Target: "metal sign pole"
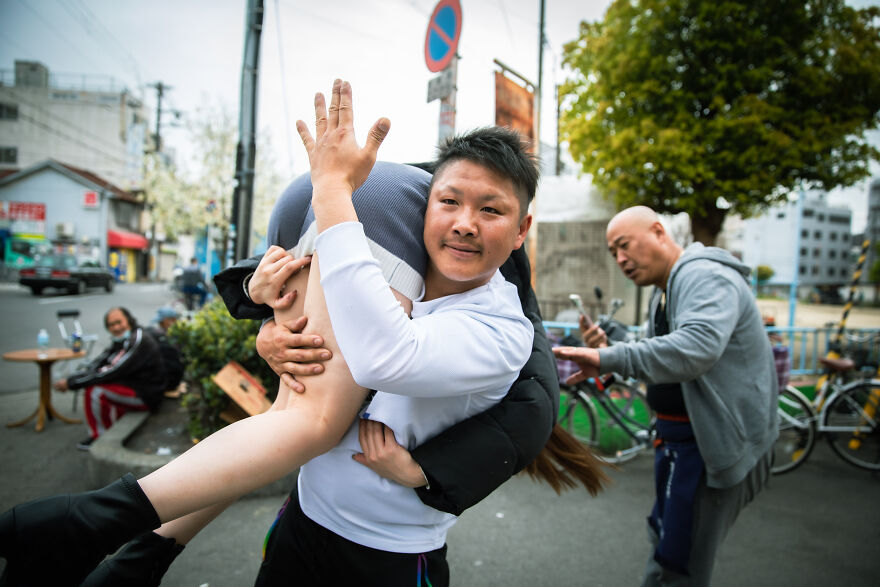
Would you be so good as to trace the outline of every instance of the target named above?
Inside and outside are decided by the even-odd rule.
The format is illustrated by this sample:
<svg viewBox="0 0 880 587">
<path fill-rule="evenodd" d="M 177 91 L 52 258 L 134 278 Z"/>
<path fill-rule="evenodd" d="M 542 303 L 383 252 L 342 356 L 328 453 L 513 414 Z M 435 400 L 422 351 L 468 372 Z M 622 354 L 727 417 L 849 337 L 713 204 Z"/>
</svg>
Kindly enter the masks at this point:
<svg viewBox="0 0 880 587">
<path fill-rule="evenodd" d="M 446 96 L 441 98 L 438 127 L 438 143 L 442 143 L 449 138 L 453 137 L 455 133 L 456 99 L 457 67 L 458 57 L 456 54 L 452 59 L 448 67 L 451 73 L 452 84 L 452 88 Z"/>
</svg>

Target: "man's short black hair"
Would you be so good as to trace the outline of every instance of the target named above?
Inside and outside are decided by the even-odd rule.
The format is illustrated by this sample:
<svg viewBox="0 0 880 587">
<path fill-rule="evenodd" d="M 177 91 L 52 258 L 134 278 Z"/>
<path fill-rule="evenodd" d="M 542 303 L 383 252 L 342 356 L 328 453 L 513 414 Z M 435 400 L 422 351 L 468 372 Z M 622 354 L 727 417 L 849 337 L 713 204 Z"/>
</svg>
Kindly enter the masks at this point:
<svg viewBox="0 0 880 587">
<path fill-rule="evenodd" d="M 496 126 L 478 128 L 460 135 L 454 136 L 439 144 L 437 157 L 434 163 L 433 177 L 436 178 L 446 165 L 459 160 L 465 160 L 485 166 L 512 181 L 520 202 L 521 216 L 525 216 L 529 205 L 535 197 L 539 175 L 537 159 L 528 150 L 527 145 L 518 133 L 510 129 Z"/>
<path fill-rule="evenodd" d="M 131 329 L 134 329 L 138 327 L 136 319 L 133 316 L 126 308 L 120 306 L 111 308 L 104 314 L 104 325 L 106 330 L 108 327 L 108 316 L 112 311 L 117 310 L 121 312 L 126 318 Z"/>
</svg>

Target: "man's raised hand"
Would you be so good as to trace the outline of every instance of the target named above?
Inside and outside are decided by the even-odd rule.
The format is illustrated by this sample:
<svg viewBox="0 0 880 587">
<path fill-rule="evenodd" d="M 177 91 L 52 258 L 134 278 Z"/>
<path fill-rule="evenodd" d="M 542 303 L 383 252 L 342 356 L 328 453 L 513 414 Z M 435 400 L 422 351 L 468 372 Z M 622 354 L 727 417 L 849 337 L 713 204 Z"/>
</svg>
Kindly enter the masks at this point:
<svg viewBox="0 0 880 587">
<path fill-rule="evenodd" d="M 567 385 L 573 385 L 590 378 L 598 377 L 600 373 L 600 360 L 598 351 L 592 348 L 576 347 L 554 347 L 552 350 L 557 359 L 565 359 L 574 361 L 581 370 L 568 377 L 564 383 Z"/>
<path fill-rule="evenodd" d="M 303 121 L 298 120 L 296 126 L 308 154 L 311 168 L 311 179 L 316 197 L 340 191 L 352 193 L 365 181 L 376 159 L 378 149 L 390 129 L 390 120 L 381 117 L 371 128 L 364 147 L 359 147 L 354 136 L 352 94 L 350 83 L 336 79 L 333 85 L 329 112 L 323 94 L 318 93 L 315 98 L 316 133 L 314 138 Z"/>
</svg>

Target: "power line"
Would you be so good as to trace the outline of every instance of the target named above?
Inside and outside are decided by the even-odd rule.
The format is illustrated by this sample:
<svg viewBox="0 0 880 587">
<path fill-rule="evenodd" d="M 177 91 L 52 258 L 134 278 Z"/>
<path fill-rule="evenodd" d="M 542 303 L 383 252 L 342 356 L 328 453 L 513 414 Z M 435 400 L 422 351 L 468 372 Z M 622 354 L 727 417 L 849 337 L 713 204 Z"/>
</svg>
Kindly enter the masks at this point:
<svg viewBox="0 0 880 587">
<path fill-rule="evenodd" d="M 35 10 L 33 6 L 25 2 L 25 0 L 19 0 L 21 4 L 44 24 L 47 28 L 51 29 L 57 37 L 63 41 L 94 65 L 96 65 L 92 59 L 79 48 L 76 44 L 72 42 L 48 20 Z"/>
<path fill-rule="evenodd" d="M 7 92 L 20 103 L 25 104 L 30 108 L 38 112 L 47 118 L 53 119 L 66 125 L 78 134 L 85 135 L 91 139 L 111 148 L 118 146 L 109 142 L 105 138 L 94 134 L 88 130 L 75 124 L 66 118 L 57 115 L 24 97 L 12 87 L 5 87 Z"/>
<path fill-rule="evenodd" d="M 121 158 L 116 154 L 112 154 L 97 148 L 82 141 L 76 137 L 66 133 L 39 120 L 19 111 L 18 117 L 52 134 L 66 139 L 71 142 L 100 153 L 108 158 L 124 164 L 129 162 L 125 159 Z"/>
<path fill-rule="evenodd" d="M 142 79 L 140 73 L 140 69 L 137 61 L 124 45 L 118 40 L 110 29 L 104 25 L 101 21 L 88 7 L 82 0 L 70 0 L 72 3 L 72 7 L 78 9 L 82 16 L 80 21 L 83 25 L 87 33 L 99 42 L 103 43 L 106 37 L 119 51 L 110 50 L 109 53 L 115 57 L 123 55 L 127 58 L 128 63 L 124 63 L 122 59 L 118 60 L 124 67 L 132 67 L 138 86 L 142 86 Z M 104 38 L 99 38 L 94 36 L 89 29 L 93 24 L 98 29 L 98 33 Z M 62 6 L 68 7 L 62 3 Z"/>
</svg>

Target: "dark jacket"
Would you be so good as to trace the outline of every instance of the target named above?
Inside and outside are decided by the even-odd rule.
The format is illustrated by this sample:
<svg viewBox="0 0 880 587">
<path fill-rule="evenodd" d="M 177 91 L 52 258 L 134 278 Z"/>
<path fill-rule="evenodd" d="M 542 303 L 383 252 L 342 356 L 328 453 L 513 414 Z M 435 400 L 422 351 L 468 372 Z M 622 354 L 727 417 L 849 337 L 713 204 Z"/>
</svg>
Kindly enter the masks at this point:
<svg viewBox="0 0 880 587">
<path fill-rule="evenodd" d="M 415 489 L 423 503 L 439 510 L 457 515 L 480 501 L 537 457 L 550 435 L 558 411 L 559 391 L 555 360 L 546 336 L 536 298 L 530 284 L 530 269 L 528 259 L 523 249 L 516 250 L 501 268 L 504 277 L 517 286 L 525 314 L 535 325 L 535 335 L 531 357 L 522 370 L 520 376 L 502 401 L 485 412 L 455 425 L 412 451 L 412 455 L 424 471 L 430 483 L 430 490 L 422 488 Z M 271 308 L 253 303 L 245 295 L 243 284 L 245 278 L 256 269 L 260 256 L 242 261 L 214 276 L 214 282 L 231 315 L 237 318 L 262 319 L 273 317 Z"/>
<path fill-rule="evenodd" d="M 158 344 L 154 338 L 141 328 L 133 328 L 128 337 L 120 342 L 114 342 L 107 348 L 81 372 L 75 374 L 68 378 L 67 383 L 72 390 L 104 383 L 118 384 L 132 388 L 138 396 L 151 409 L 155 409 L 162 397 L 165 380 L 165 371 Z"/>
<path fill-rule="evenodd" d="M 157 342 L 165 371 L 164 390 L 175 390 L 182 381 L 185 369 L 184 360 L 180 350 L 170 339 L 164 330 L 157 326 L 150 326 L 145 329 Z"/>
</svg>

